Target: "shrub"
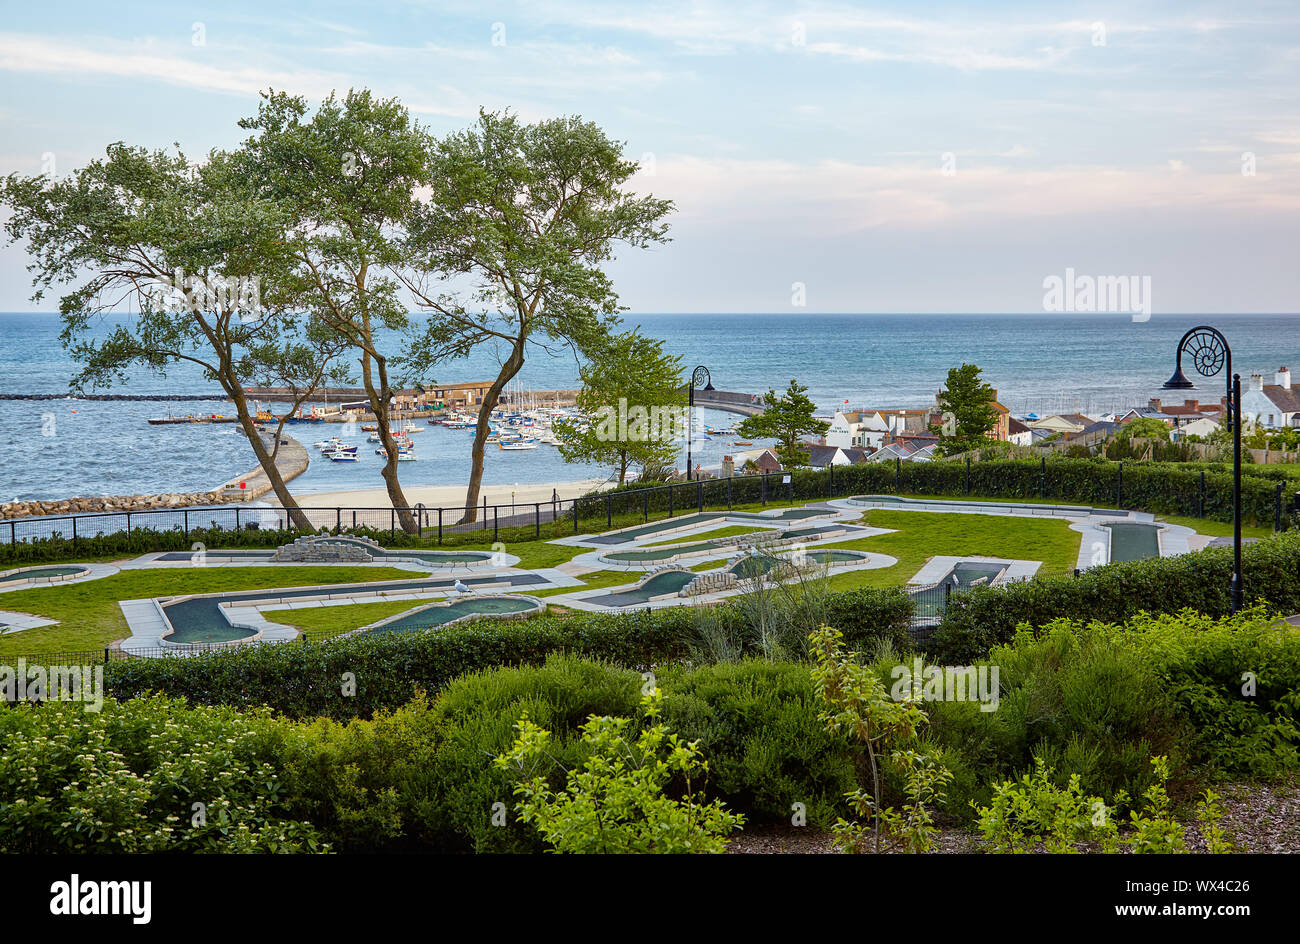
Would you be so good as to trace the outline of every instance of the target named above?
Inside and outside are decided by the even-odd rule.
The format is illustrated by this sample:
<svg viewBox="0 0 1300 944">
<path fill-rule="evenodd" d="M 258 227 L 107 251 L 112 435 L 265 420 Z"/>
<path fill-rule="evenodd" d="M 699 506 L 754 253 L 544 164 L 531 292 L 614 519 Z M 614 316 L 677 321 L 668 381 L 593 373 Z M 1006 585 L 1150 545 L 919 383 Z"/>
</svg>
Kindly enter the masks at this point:
<svg viewBox="0 0 1300 944">
<path fill-rule="evenodd" d="M 666 723 L 686 740 L 697 741 L 709 765 L 707 788 L 709 795 L 724 798 L 730 807 L 744 811 L 753 823 L 789 824 L 799 803 L 809 823 L 825 827 L 832 825 L 843 806 L 843 797 L 856 786 L 853 756 L 843 738 L 833 736 L 817 718 L 819 703 L 808 666 L 794 663 L 749 660 L 738 663 L 664 672 L 659 680 L 665 692 L 663 715 Z"/>
<path fill-rule="evenodd" d="M 692 774 L 708 771 L 695 743 L 683 741 L 657 720 L 663 696 L 655 689 L 640 702 L 644 725 L 634 740 L 629 730 L 630 719 L 594 715 L 582 726 L 582 746 L 586 755 L 579 766 L 568 770 L 563 790 L 551 790 L 546 777 L 557 766 L 550 753 L 551 734 L 524 716 L 517 724 L 518 737 L 509 751 L 497 758 L 494 766 L 521 778 L 515 790 L 520 821 L 533 824 L 557 852 L 594 854 L 659 853 L 719 853 L 725 850 L 727 835 L 744 824 L 744 816 L 731 813 L 721 801 L 703 802 L 699 793 L 692 789 Z M 665 797 L 664 788 L 673 776 L 686 782 L 682 798 Z"/>
<path fill-rule="evenodd" d="M 152 698 L 122 702 L 106 699 L 101 712 L 87 712 L 80 703 L 20 704 L 0 711 L 0 850 L 11 853 L 270 852 L 327 851 L 315 827 L 290 815 L 278 765 L 284 731 L 261 712 L 239 714 L 230 709 L 190 708 L 168 699 Z"/>
<path fill-rule="evenodd" d="M 557 654 L 541 665 L 476 672 L 455 680 L 435 701 L 421 696 L 397 710 L 380 712 L 373 720 L 342 723 L 321 720 L 305 728 L 306 737 L 298 743 L 287 773 L 300 805 L 333 838 L 341 851 L 414 851 L 537 852 L 543 847 L 536 830 L 510 815 L 512 780 L 491 761 L 509 750 L 514 740 L 514 719 L 525 714 L 552 730 L 551 753 L 565 767 L 580 763 L 584 755 L 578 739 L 581 726 L 592 714 L 634 714 L 643 677 L 634 672 Z"/>
</svg>

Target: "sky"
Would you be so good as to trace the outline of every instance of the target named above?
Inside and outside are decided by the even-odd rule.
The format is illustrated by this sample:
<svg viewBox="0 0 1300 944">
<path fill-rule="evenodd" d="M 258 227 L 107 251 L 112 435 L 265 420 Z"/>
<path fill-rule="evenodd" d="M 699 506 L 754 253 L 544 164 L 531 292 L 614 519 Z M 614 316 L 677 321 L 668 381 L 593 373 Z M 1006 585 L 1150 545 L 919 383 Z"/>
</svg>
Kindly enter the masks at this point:
<svg viewBox="0 0 1300 944">
<path fill-rule="evenodd" d="M 239 143 L 238 119 L 256 113 L 259 90 L 278 88 L 319 100 L 331 91 L 363 86 L 400 100 L 437 135 L 466 127 L 481 108 L 513 110 L 528 121 L 572 113 L 597 122 L 644 166 L 629 186 L 676 201 L 671 244 L 651 250 L 623 250 L 609 268 L 624 304 L 634 312 L 1042 312 L 1048 279 L 1068 273 L 1149 278 L 1152 312 L 1300 312 L 1300 6 L 1293 2 L 899 3 L 410 2 L 28 3 L 0 0 L 0 173 L 67 173 L 118 141 L 154 148 L 178 143 L 191 155 Z M 0 248 L 0 311 L 35 311 L 22 244 Z"/>
</svg>

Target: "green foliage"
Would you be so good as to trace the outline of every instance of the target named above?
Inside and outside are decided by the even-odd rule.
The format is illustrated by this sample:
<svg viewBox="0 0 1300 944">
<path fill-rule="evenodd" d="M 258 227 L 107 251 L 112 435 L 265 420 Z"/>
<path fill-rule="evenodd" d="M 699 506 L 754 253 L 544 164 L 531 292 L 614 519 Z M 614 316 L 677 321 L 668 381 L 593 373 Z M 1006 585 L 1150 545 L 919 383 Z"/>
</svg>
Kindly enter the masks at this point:
<svg viewBox="0 0 1300 944">
<path fill-rule="evenodd" d="M 904 771 L 908 801 L 900 812 L 883 806 L 879 746 L 887 741 L 909 742 L 916 739 L 918 728 L 928 720 L 924 711 L 909 699 L 895 701 L 888 696 L 876 673 L 842 650 L 843 634 L 824 626 L 810 635 L 810 647 L 816 663 L 811 675 L 824 707 L 818 716 L 831 732 L 841 733 L 865 751 L 871 775 L 870 793 L 860 787 L 848 793 L 849 804 L 860 819 L 866 819 L 870 825 L 839 820 L 834 829 L 837 846 L 847 852 L 861 852 L 870 846 L 876 854 L 883 852 L 882 833 L 906 852 L 928 851 L 935 831 L 930 806 L 941 799 L 952 774 L 929 757 L 912 750 L 895 750 L 890 758 Z"/>
<path fill-rule="evenodd" d="M 748 439 L 769 438 L 777 440 L 776 455 L 786 469 L 807 465 L 811 453 L 802 445 L 805 436 L 823 436 L 830 427 L 829 423 L 814 419 L 816 405 L 806 396 L 808 388 L 792 378 L 785 392 L 779 395 L 771 388 L 766 395 L 764 413 L 745 418 L 737 427 L 738 434 Z"/>
<path fill-rule="evenodd" d="M 981 447 L 989 441 L 988 433 L 996 427 L 999 413 L 994 404 L 996 391 L 981 379 L 981 370 L 977 365 L 964 363 L 959 367 L 949 369 L 945 389 L 938 394 L 937 404 L 941 411 L 952 416 L 953 432 L 941 436 L 942 452 L 946 455 L 953 455 Z"/>
<path fill-rule="evenodd" d="M 521 821 L 534 825 L 556 852 L 597 854 L 656 853 L 716 853 L 724 851 L 728 834 L 744 824 L 744 816 L 729 812 L 721 801 L 704 802 L 698 790 L 692 790 L 692 774 L 707 774 L 708 767 L 694 742 L 685 742 L 657 720 L 663 696 L 656 688 L 641 700 L 642 728 L 634 741 L 629 730 L 631 719 L 594 715 L 582 726 L 582 742 L 587 754 L 581 765 L 568 771 L 564 790 L 551 790 L 544 772 L 553 765 L 550 733 L 524 716 L 517 724 L 518 737 L 508 752 L 494 759 L 497 767 L 521 778 L 514 791 Z M 664 788 L 673 777 L 686 782 L 682 798 L 665 797 Z"/>
<path fill-rule="evenodd" d="M 515 738 L 514 719 L 525 714 L 552 732 L 550 751 L 557 764 L 570 768 L 580 764 L 586 753 L 580 741 L 580 727 L 592 714 L 627 715 L 635 712 L 642 678 L 636 673 L 556 653 L 540 665 L 475 672 L 454 680 L 434 701 L 421 695 L 396 710 L 379 712 L 372 720 L 343 724 L 322 720 L 311 724 L 289 764 L 289 780 L 305 811 L 330 835 L 340 851 L 538 852 L 543 848 L 537 831 L 509 814 L 513 781 L 490 761 L 509 750 Z"/>
<path fill-rule="evenodd" d="M 1169 441 L 1170 428 L 1164 421 L 1151 417 L 1139 417 L 1120 426 L 1116 433 L 1116 437 L 1122 439 L 1144 438 Z"/>
<path fill-rule="evenodd" d="M 708 794 L 724 799 L 733 808 L 745 811 L 751 822 L 789 824 L 800 810 L 808 823 L 825 828 L 836 822 L 845 795 L 856 786 L 855 754 L 843 738 L 831 734 L 817 716 L 821 704 L 807 665 L 751 659 L 736 663 L 663 671 L 658 680 L 666 695 L 663 708 L 666 723 L 685 738 L 697 743 L 709 763 Z"/>
<path fill-rule="evenodd" d="M 22 704 L 0 710 L 0 850 L 10 853 L 273 852 L 328 852 L 315 827 L 292 816 L 277 764 L 284 733 L 263 713 L 239 714 L 229 709 L 193 708 L 160 697 L 118 702 L 106 699 L 101 712 L 87 712 L 81 703 Z"/>
<path fill-rule="evenodd" d="M 686 395 L 681 380 L 681 359 L 664 353 L 662 341 L 646 338 L 635 329 L 615 336 L 590 353 L 592 358 L 579 368 L 582 385 L 575 402 L 586 418 L 585 422 L 558 422 L 555 426 L 560 452 L 567 461 L 612 464 L 621 484 L 634 464 L 643 472 L 672 464 L 678 452 L 678 435 L 690 433 L 685 413 Z"/>
<path fill-rule="evenodd" d="M 1069 776 L 1078 776 L 1082 790 L 1103 797 L 1142 797 L 1154 782 L 1149 756 L 1167 757 L 1166 773 L 1181 790 L 1189 787 L 1199 771 L 1232 777 L 1271 778 L 1288 775 L 1300 767 L 1300 733 L 1297 729 L 1300 683 L 1300 635 L 1257 610 L 1218 620 L 1192 612 L 1138 616 L 1121 625 L 1061 620 L 1035 632 L 1026 627 L 1007 645 L 994 649 L 986 663 L 999 669 L 1000 698 L 996 712 L 982 712 L 971 703 L 937 702 L 930 705 L 930 736 L 940 746 L 958 755 L 955 772 L 962 801 L 988 802 L 983 785 L 1027 769 L 1036 759 L 1055 771 L 1061 786 Z M 949 805 L 948 811 L 960 816 L 962 809 Z"/>
<path fill-rule="evenodd" d="M 1033 772 L 995 786 L 991 805 L 977 809 L 980 830 L 992 853 L 1032 853 L 1039 849 L 1052 854 L 1078 853 L 1083 843 L 1094 843 L 1102 853 L 1167 854 L 1186 854 L 1185 827 L 1175 818 L 1165 785 L 1169 778 L 1168 759 L 1162 756 L 1151 757 L 1152 782 L 1143 795 L 1143 808 L 1131 810 L 1123 831 L 1112 806 L 1108 806 L 1100 797 L 1084 795 L 1078 775 L 1071 775 L 1064 787 L 1055 784 L 1050 766 L 1037 760 Z M 1208 790 L 1197 810 L 1196 825 L 1211 854 L 1230 850 L 1219 824 L 1223 814 L 1217 795 Z M 1116 797 L 1116 804 L 1128 801 L 1122 793 Z"/>
<path fill-rule="evenodd" d="M 1078 853 L 1077 845 L 1089 839 L 1105 837 L 1109 843 L 1114 841 L 1115 825 L 1104 802 L 1099 798 L 1086 796 L 1082 791 L 1079 774 L 1071 774 L 1065 787 L 1057 786 L 1047 765 L 1036 759 L 1033 772 L 1024 774 L 1018 781 L 1006 781 L 995 785 L 990 805 L 978 809 L 978 827 L 991 853 L 1032 853 L 1041 848 L 1051 854 Z"/>
</svg>

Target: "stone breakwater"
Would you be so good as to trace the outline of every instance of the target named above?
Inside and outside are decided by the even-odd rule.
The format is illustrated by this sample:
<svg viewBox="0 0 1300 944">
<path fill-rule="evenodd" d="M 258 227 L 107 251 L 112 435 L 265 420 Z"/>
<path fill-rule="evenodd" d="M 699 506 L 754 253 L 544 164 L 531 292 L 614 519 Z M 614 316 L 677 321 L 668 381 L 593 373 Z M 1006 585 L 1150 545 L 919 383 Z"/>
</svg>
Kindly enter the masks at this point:
<svg viewBox="0 0 1300 944">
<path fill-rule="evenodd" d="M 259 465 L 244 475 L 236 478 L 218 488 L 205 491 L 97 497 L 76 497 L 67 499 L 38 501 L 18 501 L 0 504 L 0 520 L 83 514 L 108 514 L 189 508 L 252 501 L 271 491 L 269 480 Z M 304 447 L 292 438 L 284 437 L 277 458 L 277 467 L 286 483 L 301 474 L 308 467 L 309 457 Z"/>
<path fill-rule="evenodd" d="M 201 492 L 95 497 L 79 497 L 48 501 L 18 501 L 0 505 L 0 520 L 45 516 L 61 516 L 75 514 L 116 513 L 172 509 L 246 501 L 250 497 L 245 493 L 233 493 L 220 490 Z"/>
</svg>

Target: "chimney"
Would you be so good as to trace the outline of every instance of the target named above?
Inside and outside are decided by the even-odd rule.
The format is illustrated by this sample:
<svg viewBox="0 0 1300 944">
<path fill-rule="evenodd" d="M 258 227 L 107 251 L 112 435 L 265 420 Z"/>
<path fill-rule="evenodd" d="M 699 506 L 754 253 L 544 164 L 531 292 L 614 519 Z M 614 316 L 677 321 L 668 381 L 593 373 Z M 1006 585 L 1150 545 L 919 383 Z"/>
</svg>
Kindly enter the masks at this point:
<svg viewBox="0 0 1300 944">
<path fill-rule="evenodd" d="M 1250 389 L 1256 391 L 1262 391 L 1263 387 L 1263 374 L 1252 374 L 1250 377 Z"/>
<path fill-rule="evenodd" d="M 1279 368 L 1276 374 L 1276 384 L 1284 389 L 1289 390 L 1291 387 L 1291 379 L 1290 372 L 1288 367 L 1283 366 Z"/>
<path fill-rule="evenodd" d="M 1162 407 L 1160 398 L 1149 398 L 1148 408 L 1156 412 L 1160 412 Z"/>
<path fill-rule="evenodd" d="M 1192 400 L 1185 400 L 1184 406 L 1189 409 L 1195 411 L 1199 411 L 1200 407 L 1199 400 L 1194 399 Z"/>
<path fill-rule="evenodd" d="M 728 455 L 724 455 L 722 459 L 720 477 L 729 478 L 734 476 L 734 460 L 732 456 Z"/>
</svg>

